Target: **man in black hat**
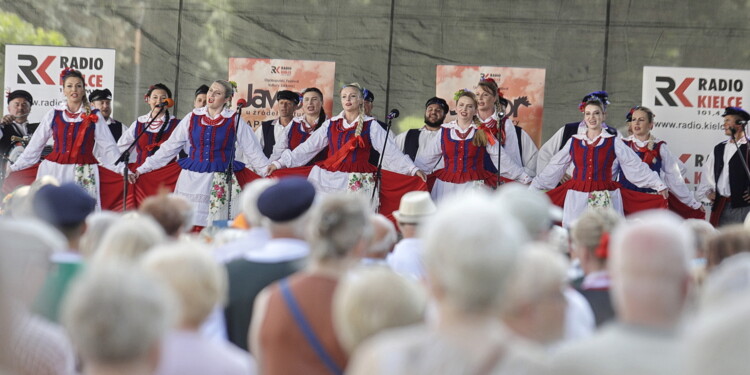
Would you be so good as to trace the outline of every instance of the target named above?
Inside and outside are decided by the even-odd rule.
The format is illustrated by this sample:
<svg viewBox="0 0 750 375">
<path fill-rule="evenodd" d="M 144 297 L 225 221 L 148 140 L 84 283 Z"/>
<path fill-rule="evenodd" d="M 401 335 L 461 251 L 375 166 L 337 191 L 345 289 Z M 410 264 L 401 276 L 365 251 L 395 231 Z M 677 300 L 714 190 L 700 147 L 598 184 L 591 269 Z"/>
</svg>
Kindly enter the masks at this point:
<svg viewBox="0 0 750 375">
<path fill-rule="evenodd" d="M 205 106 L 206 106 L 206 98 L 209 88 L 207 85 L 203 84 L 195 91 L 194 104 L 194 108 L 201 108 Z"/>
<path fill-rule="evenodd" d="M 307 219 L 315 198 L 315 189 L 307 179 L 299 177 L 287 177 L 268 187 L 257 197 L 257 210 L 264 218 L 263 225 L 271 237 L 262 248 L 246 252 L 243 257 L 227 264 L 228 281 L 228 296 L 225 312 L 228 340 L 243 349 L 248 350 L 248 331 L 252 316 L 255 298 L 265 287 L 278 280 L 284 278 L 301 269 L 304 265 L 310 251 L 304 236 Z"/>
<path fill-rule="evenodd" d="M 9 114 L 3 117 L 0 121 L 0 175 L 3 175 L 12 150 L 18 146 L 18 152 L 22 151 L 29 138 L 39 124 L 38 123 L 28 124 L 28 118 L 33 102 L 31 94 L 23 90 L 16 90 L 8 94 L 7 101 Z"/>
<path fill-rule="evenodd" d="M 750 210 L 750 177 L 745 169 L 750 160 L 748 153 L 748 140 L 746 134 L 746 125 L 750 118 L 748 112 L 738 107 L 727 107 L 722 115 L 724 122 L 723 128 L 725 135 L 731 138 L 716 145 L 704 163 L 704 170 L 702 174 L 701 182 L 696 192 L 696 197 L 699 201 L 705 199 L 713 203 L 710 221 L 714 226 L 722 226 L 735 223 L 743 223 Z"/>
<path fill-rule="evenodd" d="M 399 148 L 413 160 L 419 155 L 419 150 L 424 148 L 425 145 L 435 141 L 435 138 L 449 111 L 449 107 L 447 103 L 444 99 L 437 97 L 433 97 L 428 100 L 425 105 L 424 126 L 419 129 L 411 129 L 398 135 L 396 141 Z"/>
<path fill-rule="evenodd" d="M 54 322 L 58 321 L 60 305 L 67 290 L 69 283 L 78 273 L 82 268 L 83 259 L 79 251 L 81 238 L 86 230 L 86 217 L 96 209 L 96 200 L 81 187 L 74 183 L 66 183 L 59 186 L 50 184 L 42 187 L 37 191 L 32 200 L 33 212 L 39 218 L 54 227 L 63 234 L 67 241 L 67 250 L 55 254 L 52 259 L 53 267 L 49 273 L 44 287 L 36 305 L 35 310 L 49 320 Z"/>
<path fill-rule="evenodd" d="M 262 122 L 260 127 L 255 130 L 255 134 L 259 140 L 264 153 L 266 157 L 270 157 L 277 139 L 284 139 L 281 133 L 289 130 L 288 125 L 291 125 L 294 115 L 294 111 L 300 103 L 300 99 L 299 94 L 289 90 L 282 90 L 277 92 L 276 97 L 276 102 L 279 115 L 277 119 Z"/>
<path fill-rule="evenodd" d="M 112 111 L 111 103 L 112 99 L 112 94 L 110 90 L 106 88 L 102 90 L 97 89 L 92 91 L 89 96 L 89 101 L 93 108 L 99 109 L 99 110 L 108 126 L 116 142 L 118 141 L 122 134 L 127 128 L 120 122 L 111 117 Z"/>
</svg>

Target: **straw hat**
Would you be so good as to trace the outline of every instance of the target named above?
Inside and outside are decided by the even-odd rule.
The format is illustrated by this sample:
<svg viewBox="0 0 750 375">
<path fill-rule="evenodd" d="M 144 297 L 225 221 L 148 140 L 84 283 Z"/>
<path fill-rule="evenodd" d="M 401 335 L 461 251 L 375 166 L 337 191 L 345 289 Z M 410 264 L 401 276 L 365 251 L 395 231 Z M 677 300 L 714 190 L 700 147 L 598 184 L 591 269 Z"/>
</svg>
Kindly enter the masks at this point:
<svg viewBox="0 0 750 375">
<path fill-rule="evenodd" d="M 437 209 L 429 193 L 425 191 L 412 191 L 403 195 L 400 202 L 399 210 L 393 212 L 393 215 L 398 222 L 412 224 L 418 223 L 426 217 L 434 214 L 437 210 Z"/>
</svg>

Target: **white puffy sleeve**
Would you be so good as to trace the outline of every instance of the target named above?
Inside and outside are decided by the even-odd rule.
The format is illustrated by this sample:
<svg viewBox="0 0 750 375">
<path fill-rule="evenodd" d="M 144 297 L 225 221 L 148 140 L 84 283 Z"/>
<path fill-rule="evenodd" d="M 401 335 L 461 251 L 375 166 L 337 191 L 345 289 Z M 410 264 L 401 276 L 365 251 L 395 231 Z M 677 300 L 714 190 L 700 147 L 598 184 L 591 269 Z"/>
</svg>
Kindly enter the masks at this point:
<svg viewBox="0 0 750 375">
<path fill-rule="evenodd" d="M 562 139 L 564 131 L 564 127 L 561 127 L 552 137 L 539 148 L 538 152 L 536 170 L 539 173 L 544 170 L 547 165 L 551 160 L 553 156 L 557 154 L 560 149 L 560 146 Z"/>
<path fill-rule="evenodd" d="M 432 140 L 421 147 L 414 161 L 414 163 L 418 168 L 426 173 L 433 173 L 437 166 L 442 156 L 442 152 L 441 141 L 443 136 L 442 132 L 451 130 L 445 128 L 441 128 L 437 131 L 439 132 Z"/>
<path fill-rule="evenodd" d="M 650 188 L 659 191 L 666 189 L 667 187 L 656 172 L 652 171 L 638 156 L 634 151 L 623 142 L 621 138 L 615 137 L 614 145 L 616 157 L 616 162 L 625 175 L 626 178 L 635 185 L 641 188 Z"/>
<path fill-rule="evenodd" d="M 250 169 L 262 176 L 267 175 L 267 168 L 269 165 L 269 161 L 266 157 L 258 140 L 253 133 L 251 127 L 241 118 L 237 126 L 237 139 L 236 144 L 238 149 L 244 156 L 249 165 Z"/>
<path fill-rule="evenodd" d="M 714 159 L 715 157 L 713 149 L 704 162 L 703 166 L 703 170 L 700 183 L 696 189 L 695 198 L 700 201 L 708 200 L 707 195 L 712 192 L 716 192 L 716 183 L 714 175 Z"/>
<path fill-rule="evenodd" d="M 179 123 L 171 135 L 159 148 L 154 154 L 146 158 L 145 162 L 136 170 L 140 173 L 146 173 L 164 166 L 169 163 L 172 159 L 176 157 L 189 141 L 190 118 L 194 112 L 189 112 Z"/>
<path fill-rule="evenodd" d="M 671 193 L 675 195 L 681 202 L 697 210 L 701 205 L 694 197 L 685 183 L 683 175 L 680 170 L 679 160 L 672 154 L 668 148 L 666 143 L 663 143 L 660 148 L 660 154 L 662 162 L 662 176 L 663 180 L 669 189 Z"/>
<path fill-rule="evenodd" d="M 327 135 L 330 124 L 330 120 L 326 120 L 308 139 L 293 150 L 288 149 L 282 153 L 278 159 L 272 162 L 273 164 L 280 168 L 285 168 L 296 167 L 304 165 L 308 162 L 328 145 Z"/>
<path fill-rule="evenodd" d="M 576 141 L 576 138 L 570 138 L 566 143 L 563 148 L 556 153 L 554 155 L 545 165 L 545 166 L 535 178 L 531 184 L 531 188 L 539 190 L 546 190 L 554 188 L 561 180 L 566 171 L 572 162 L 572 158 L 570 154 L 570 149 L 572 141 Z M 540 158 L 541 156 L 541 148 L 540 150 Z M 546 143 L 543 148 L 547 146 Z"/>
<path fill-rule="evenodd" d="M 48 141 L 52 136 L 52 131 L 51 127 L 55 112 L 53 108 L 43 117 L 39 125 L 33 134 L 24 150 L 18 158 L 15 163 L 10 166 L 10 171 L 16 171 L 28 168 L 38 162 L 41 156 L 43 150 Z"/>
<path fill-rule="evenodd" d="M 419 170 L 408 156 L 398 149 L 391 134 L 386 141 L 386 131 L 373 119 L 370 126 L 370 138 L 373 149 L 377 150 L 383 156 L 383 169 L 407 175 L 413 175 Z"/>
</svg>

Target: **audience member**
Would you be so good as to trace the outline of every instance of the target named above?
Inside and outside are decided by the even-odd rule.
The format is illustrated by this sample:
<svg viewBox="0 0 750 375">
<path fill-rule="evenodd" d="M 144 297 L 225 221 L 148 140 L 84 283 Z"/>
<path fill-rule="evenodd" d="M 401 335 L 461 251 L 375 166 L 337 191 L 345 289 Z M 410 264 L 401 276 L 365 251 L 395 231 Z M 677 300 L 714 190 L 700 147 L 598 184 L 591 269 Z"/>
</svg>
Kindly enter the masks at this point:
<svg viewBox="0 0 750 375">
<path fill-rule="evenodd" d="M 427 300 L 425 290 L 413 280 L 397 274 L 388 268 L 380 266 L 360 267 L 351 271 L 340 283 L 335 292 L 333 302 L 334 325 L 338 339 L 350 355 L 360 343 L 380 332 L 387 329 L 405 326 L 422 322 L 424 318 Z"/>
<path fill-rule="evenodd" d="M 7 342 L 6 353 L 9 370 L 18 374 L 53 374 L 66 375 L 74 373 L 75 358 L 71 344 L 62 328 L 45 320 L 31 312 L 31 305 L 41 288 L 50 265 L 50 255 L 65 248 L 65 239 L 53 228 L 37 220 L 19 219 L 0 221 L 0 258 L 0 272 L 3 276 L 3 282 L 8 293 L 2 302 L 7 308 L 7 330 L 3 330 L 3 336 Z"/>
<path fill-rule="evenodd" d="M 611 374 L 674 374 L 680 360 L 678 346 L 681 336 L 679 327 L 687 301 L 691 280 L 689 264 L 694 250 L 694 241 L 690 232 L 682 225 L 679 217 L 666 211 L 652 211 L 631 217 L 631 221 L 619 226 L 612 236 L 610 264 L 612 298 L 617 315 L 616 322 L 603 328 L 590 338 L 560 348 L 553 360 L 552 366 L 558 374 Z"/>
<path fill-rule="evenodd" d="M 723 260 L 741 252 L 750 252 L 750 232 L 741 224 L 735 224 L 720 228 L 717 234 L 709 238 L 706 247 L 706 269 L 708 273 L 712 273 L 712 269 L 719 265 Z"/>
<path fill-rule="evenodd" d="M 597 208 L 587 210 L 573 225 L 572 232 L 573 256 L 579 260 L 584 276 L 577 288 L 590 304 L 593 310 L 597 327 L 612 319 L 614 315 L 610 294 L 610 277 L 607 267 L 607 262 L 609 255 L 609 239 L 611 233 L 623 218 L 616 212 L 608 208 Z"/>
<path fill-rule="evenodd" d="M 370 219 L 373 230 L 373 236 L 369 247 L 365 249 L 362 254 L 358 254 L 361 258 L 361 263 L 367 265 L 386 265 L 386 258 L 393 249 L 398 239 L 398 234 L 393 223 L 381 214 L 374 213 L 370 215 Z"/>
<path fill-rule="evenodd" d="M 309 238 L 311 253 L 311 261 L 308 268 L 265 288 L 256 299 L 250 332 L 252 351 L 256 356 L 262 374 L 320 374 L 341 373 L 346 368 L 348 356 L 336 337 L 333 325 L 332 306 L 333 295 L 340 278 L 357 259 L 355 255 L 369 246 L 372 233 L 367 204 L 356 195 L 328 195 L 312 213 Z"/>
<path fill-rule="evenodd" d="M 532 245 L 521 252 L 518 264 L 514 270 L 512 278 L 509 282 L 508 290 L 501 316 L 505 324 L 518 335 L 541 345 L 552 345 L 563 338 L 567 305 L 564 291 L 568 288 L 566 273 L 567 260 L 561 255 L 545 245 Z"/>
<path fill-rule="evenodd" d="M 50 321 L 57 322 L 60 304 L 66 293 L 69 283 L 78 273 L 83 265 L 80 249 L 80 240 L 86 229 L 86 217 L 95 210 L 96 200 L 92 197 L 82 188 L 74 183 L 67 183 L 59 186 L 52 184 L 43 185 L 35 194 L 32 204 L 35 215 L 54 227 L 64 235 L 67 240 L 67 246 L 63 251 L 54 253 L 52 257 L 53 266 L 35 306 L 35 310 Z"/>
<path fill-rule="evenodd" d="M 176 195 L 164 194 L 160 194 L 144 199 L 138 210 L 140 213 L 151 216 L 162 228 L 168 237 L 172 239 L 177 239 L 190 228 L 190 221 L 192 217 L 192 207 L 190 203 L 182 197 Z"/>
<path fill-rule="evenodd" d="M 229 298 L 224 313 L 226 324 L 228 339 L 240 348 L 248 350 L 248 332 L 255 309 L 256 296 L 267 286 L 302 269 L 310 252 L 309 246 L 305 241 L 305 229 L 315 197 L 314 187 L 305 178 L 290 177 L 282 179 L 259 192 L 258 199 L 246 198 L 257 202 L 257 208 L 250 212 L 253 221 L 261 221 L 266 233 L 270 234 L 270 239 L 260 248 L 250 248 L 242 257 L 231 262 L 226 266 L 229 277 Z M 264 185 L 253 185 L 260 188 Z"/>
<path fill-rule="evenodd" d="M 498 211 L 484 194 L 473 193 L 445 199 L 435 216 L 425 223 L 421 233 L 424 243 L 428 290 L 435 306 L 437 318 L 433 324 L 403 328 L 383 333 L 364 343 L 356 352 L 348 373 L 357 375 L 362 374 L 531 374 L 543 372 L 544 368 L 540 354 L 516 337 L 503 325 L 498 316 L 506 300 L 509 276 L 516 265 L 516 254 L 525 241 L 524 232 L 513 218 Z"/>
<path fill-rule="evenodd" d="M 388 265 L 396 272 L 403 275 L 412 277 L 419 280 L 423 279 L 425 275 L 424 269 L 422 240 L 417 235 L 419 229 L 422 222 L 435 213 L 437 209 L 431 197 L 429 192 L 421 191 L 413 191 L 403 195 L 400 202 L 399 210 L 392 213 L 397 222 L 400 231 L 403 237 L 395 246 L 392 253 L 388 255 L 387 260 Z"/>
<path fill-rule="evenodd" d="M 204 320 L 208 317 L 215 305 L 222 303 L 226 297 L 227 279 L 225 269 L 214 261 L 208 250 L 191 243 L 161 245 L 142 257 L 142 265 L 157 278 L 165 282 L 177 298 L 179 309 L 176 329 L 167 335 L 162 346 L 162 360 L 156 374 L 161 375 L 219 374 L 230 375 L 245 375 L 255 373 L 255 365 L 253 359 L 245 352 L 226 342 L 217 342 L 202 336 L 199 330 Z"/>
<path fill-rule="evenodd" d="M 153 374 L 159 363 L 161 355 L 160 345 L 172 323 L 174 304 L 174 298 L 164 286 L 141 270 L 133 266 L 125 265 L 107 264 L 100 267 L 91 267 L 76 280 L 63 307 L 62 319 L 74 345 L 82 360 L 85 374 L 92 375 L 131 375 Z"/>
<path fill-rule="evenodd" d="M 155 221 L 147 216 L 138 215 L 131 217 L 124 217 L 117 221 L 104 235 L 92 259 L 92 263 L 98 265 L 109 262 L 138 262 L 141 256 L 152 248 L 165 242 L 166 238 L 165 234 L 161 226 Z"/>
</svg>

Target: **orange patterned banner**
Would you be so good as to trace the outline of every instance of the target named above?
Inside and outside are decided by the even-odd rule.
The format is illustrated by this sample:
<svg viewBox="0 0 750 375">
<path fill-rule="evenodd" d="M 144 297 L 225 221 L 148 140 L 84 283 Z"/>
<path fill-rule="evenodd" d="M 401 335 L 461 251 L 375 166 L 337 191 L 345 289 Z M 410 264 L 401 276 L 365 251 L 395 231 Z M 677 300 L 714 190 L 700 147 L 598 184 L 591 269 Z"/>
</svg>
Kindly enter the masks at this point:
<svg viewBox="0 0 750 375">
<path fill-rule="evenodd" d="M 316 87 L 322 91 L 324 98 L 324 109 L 327 115 L 331 116 L 333 105 L 335 62 L 321 61 L 291 60 L 251 58 L 230 58 L 228 69 L 230 81 L 235 81 L 238 85 L 238 92 L 233 99 L 233 108 L 239 99 L 245 99 L 249 105 L 243 111 L 243 119 L 255 128 L 263 121 L 278 117 L 275 96 L 278 91 L 289 90 L 299 93 L 307 87 Z M 295 111 L 295 117 L 303 114 L 301 105 Z"/>
<path fill-rule="evenodd" d="M 436 69 L 436 95 L 447 100 L 450 107 L 454 108 L 453 94 L 463 88 L 476 91 L 478 82 L 485 77 L 493 78 L 498 84 L 506 99 L 510 100 L 511 106 L 508 110 L 512 121 L 528 133 L 538 146 L 541 142 L 545 78 L 546 69 L 478 66 L 438 65 Z M 450 114 L 446 121 L 452 120 Z"/>
</svg>

